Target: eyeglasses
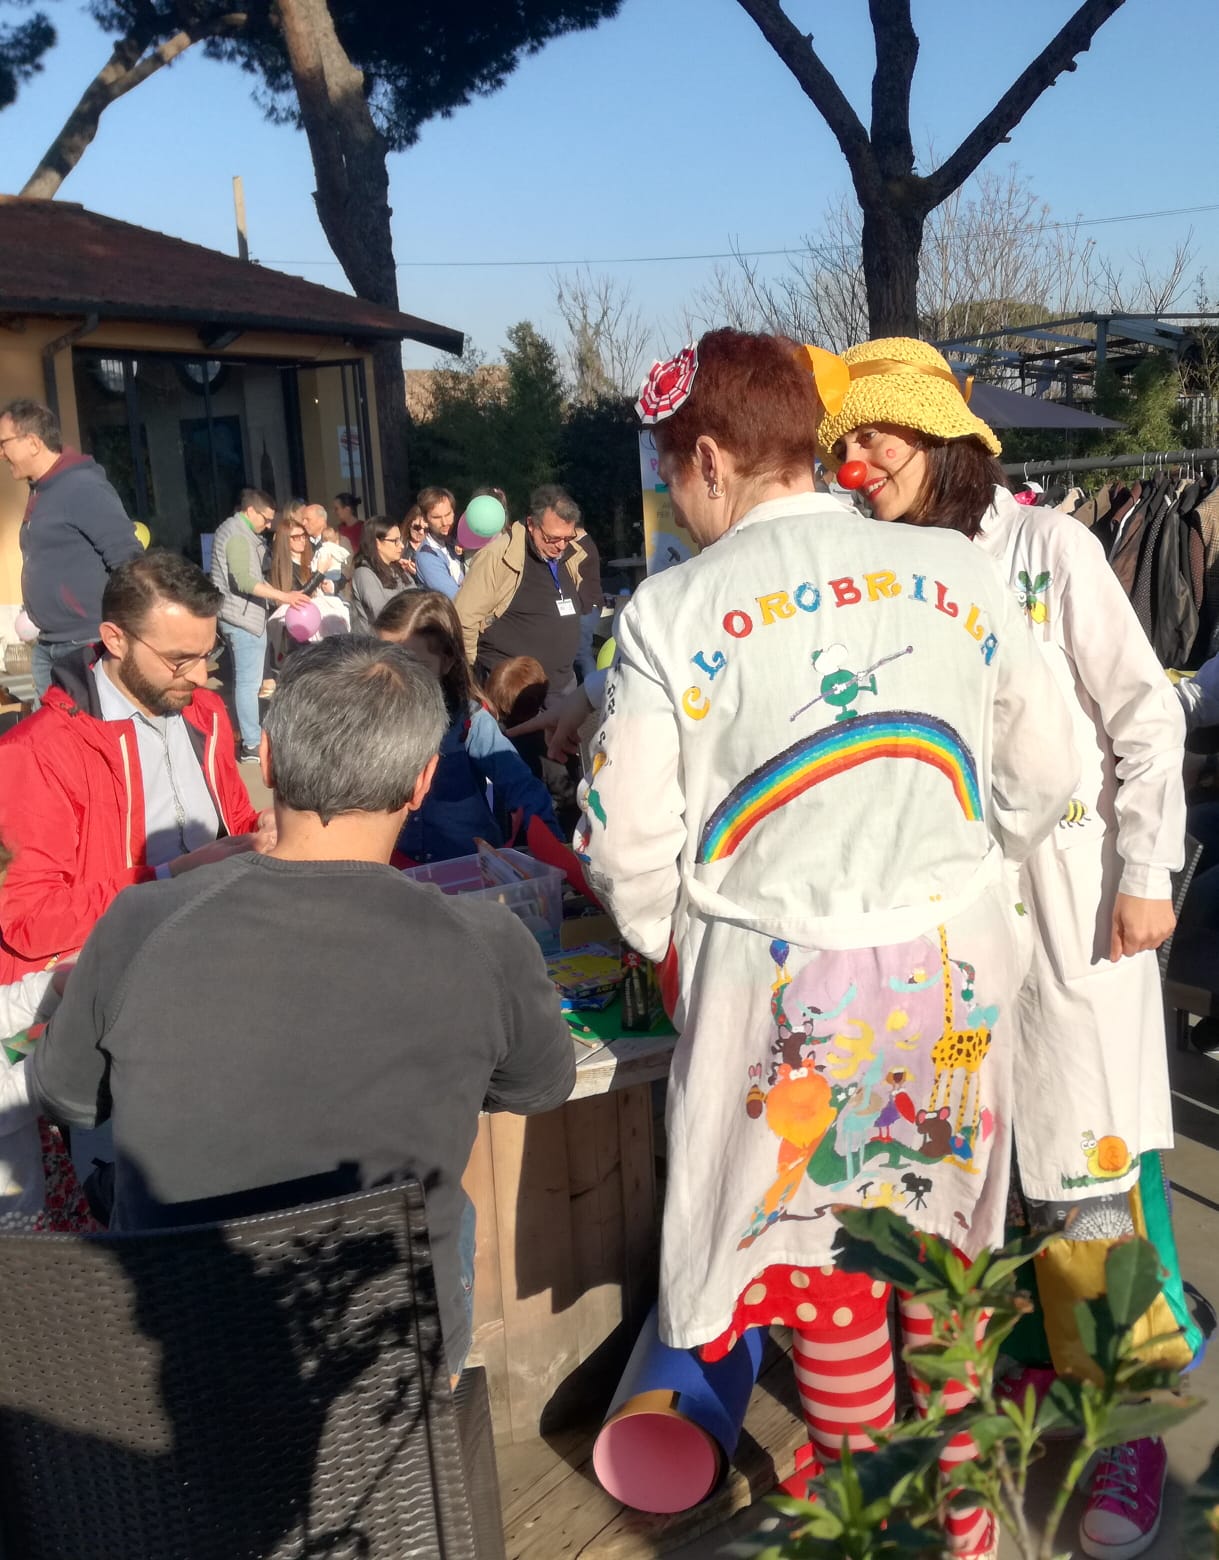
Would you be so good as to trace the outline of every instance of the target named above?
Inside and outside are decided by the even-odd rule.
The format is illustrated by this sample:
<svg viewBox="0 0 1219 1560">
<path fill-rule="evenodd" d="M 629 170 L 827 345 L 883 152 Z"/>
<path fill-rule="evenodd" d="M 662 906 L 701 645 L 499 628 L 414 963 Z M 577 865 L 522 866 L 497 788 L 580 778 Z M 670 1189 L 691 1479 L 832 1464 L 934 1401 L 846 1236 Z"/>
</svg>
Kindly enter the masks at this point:
<svg viewBox="0 0 1219 1560">
<path fill-rule="evenodd" d="M 401 536 L 388 536 L 382 539 L 384 544 L 392 546 L 403 547 L 405 544 Z"/>
<path fill-rule="evenodd" d="M 129 630 L 126 630 L 128 637 L 142 644 L 151 651 L 172 674 L 178 676 L 200 664 L 209 661 L 216 654 L 220 647 L 220 641 L 216 640 L 210 648 L 204 652 L 188 656 L 169 658 L 164 655 L 140 636 Z"/>
<path fill-rule="evenodd" d="M 9 443 L 22 438 L 29 437 L 29 435 L 23 434 L 18 434 L 0 438 L 0 449 L 2 449 Z"/>
<path fill-rule="evenodd" d="M 539 527 L 532 527 L 537 542 L 550 546 L 566 546 L 575 538 L 571 536 L 552 536 Z"/>
<path fill-rule="evenodd" d="M 306 536 L 306 532 L 303 530 L 292 530 L 289 534 L 291 539 L 298 539 L 303 540 Z"/>
</svg>

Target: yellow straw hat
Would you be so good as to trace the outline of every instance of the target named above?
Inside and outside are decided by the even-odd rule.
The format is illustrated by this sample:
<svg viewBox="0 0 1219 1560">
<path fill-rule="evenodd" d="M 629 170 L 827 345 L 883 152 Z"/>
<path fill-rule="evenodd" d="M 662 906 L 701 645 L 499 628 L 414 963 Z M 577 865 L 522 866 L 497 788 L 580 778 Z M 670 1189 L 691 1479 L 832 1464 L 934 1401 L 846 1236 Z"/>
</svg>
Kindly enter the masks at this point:
<svg viewBox="0 0 1219 1560">
<path fill-rule="evenodd" d="M 962 387 L 943 356 L 931 345 L 911 338 L 882 338 L 852 347 L 841 356 L 808 345 L 801 349 L 813 374 L 824 411 L 817 433 L 820 458 L 832 472 L 841 464 L 833 457 L 833 447 L 842 436 L 864 425 L 883 423 L 908 428 L 945 440 L 974 436 L 995 456 L 1001 454 L 1001 443 L 991 428 L 968 409 L 972 378 Z"/>
</svg>

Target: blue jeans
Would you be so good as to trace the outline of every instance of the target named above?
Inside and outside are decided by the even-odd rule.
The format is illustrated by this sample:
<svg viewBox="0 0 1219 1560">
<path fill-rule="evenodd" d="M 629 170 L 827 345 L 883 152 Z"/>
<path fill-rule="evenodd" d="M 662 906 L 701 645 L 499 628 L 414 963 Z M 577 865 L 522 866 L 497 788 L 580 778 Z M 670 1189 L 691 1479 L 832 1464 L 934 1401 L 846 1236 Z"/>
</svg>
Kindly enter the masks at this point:
<svg viewBox="0 0 1219 1560">
<path fill-rule="evenodd" d="M 89 640 L 77 642 L 47 642 L 39 639 L 33 644 L 31 658 L 31 672 L 35 686 L 36 701 L 39 706 L 51 683 L 53 665 L 57 661 L 82 649 L 90 648 L 95 641 Z"/>
<path fill-rule="evenodd" d="M 259 747 L 260 729 L 258 692 L 263 678 L 266 646 L 266 632 L 256 635 L 234 625 L 221 622 L 220 630 L 229 647 L 232 663 L 234 702 L 243 750 L 255 750 Z"/>
</svg>

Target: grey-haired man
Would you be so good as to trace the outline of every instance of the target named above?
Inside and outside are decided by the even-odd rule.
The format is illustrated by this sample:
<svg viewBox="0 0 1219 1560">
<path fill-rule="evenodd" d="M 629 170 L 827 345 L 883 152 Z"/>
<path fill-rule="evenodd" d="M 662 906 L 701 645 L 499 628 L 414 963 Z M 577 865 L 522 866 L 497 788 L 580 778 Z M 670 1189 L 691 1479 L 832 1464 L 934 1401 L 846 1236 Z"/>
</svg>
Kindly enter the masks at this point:
<svg viewBox="0 0 1219 1560">
<path fill-rule="evenodd" d="M 242 857 L 123 893 L 90 936 L 54 1021 L 30 1060 L 32 1093 L 49 1116 L 77 1128 L 113 1119 L 116 1160 L 113 1228 L 151 1228 L 279 1208 L 376 1185 L 409 1171 L 424 1183 L 448 1361 L 457 1370 L 470 1344 L 468 1252 L 458 1250 L 470 1217 L 461 1181 L 483 1107 L 530 1114 L 558 1107 L 574 1083 L 573 1047 L 539 949 L 522 923 L 503 907 L 449 897 L 406 878 L 387 864 L 406 817 L 425 799 L 448 718 L 436 678 L 400 645 L 337 637 L 298 652 L 285 665 L 262 739 L 262 775 L 275 792 L 278 841 L 269 855 Z M 267 929 L 326 926 L 328 968 L 312 974 L 308 960 L 265 957 Z"/>
</svg>

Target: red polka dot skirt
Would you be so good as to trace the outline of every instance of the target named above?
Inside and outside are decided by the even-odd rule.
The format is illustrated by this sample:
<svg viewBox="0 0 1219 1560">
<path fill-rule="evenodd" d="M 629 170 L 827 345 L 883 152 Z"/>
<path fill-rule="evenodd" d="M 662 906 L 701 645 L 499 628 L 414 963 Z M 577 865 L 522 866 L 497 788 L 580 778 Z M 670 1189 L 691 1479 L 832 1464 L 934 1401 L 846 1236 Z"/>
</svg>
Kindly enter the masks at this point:
<svg viewBox="0 0 1219 1560">
<path fill-rule="evenodd" d="M 728 1354 L 748 1327 L 786 1326 L 798 1331 L 832 1331 L 837 1328 L 854 1330 L 859 1323 L 872 1322 L 878 1327 L 886 1318 L 891 1286 L 862 1274 L 848 1273 L 829 1266 L 811 1268 L 779 1263 L 766 1268 L 744 1290 L 736 1303 L 731 1324 L 713 1341 L 701 1347 L 701 1357 L 711 1364 Z"/>
</svg>

